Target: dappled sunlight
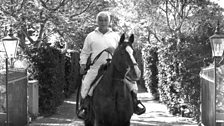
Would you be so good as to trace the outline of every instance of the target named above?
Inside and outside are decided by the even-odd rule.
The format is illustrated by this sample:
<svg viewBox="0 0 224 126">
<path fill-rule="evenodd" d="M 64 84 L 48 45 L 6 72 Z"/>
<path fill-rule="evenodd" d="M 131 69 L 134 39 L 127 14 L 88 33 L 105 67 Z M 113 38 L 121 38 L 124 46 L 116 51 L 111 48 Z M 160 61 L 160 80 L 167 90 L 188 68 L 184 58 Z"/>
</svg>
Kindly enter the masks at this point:
<svg viewBox="0 0 224 126">
<path fill-rule="evenodd" d="M 140 116 L 134 115 L 131 121 L 132 124 L 135 124 L 131 126 L 145 126 L 143 125 L 151 126 L 155 126 L 153 125 L 160 126 L 166 126 L 181 125 L 179 124 L 184 125 L 189 125 L 194 126 L 192 125 L 196 126 L 196 122 L 193 122 L 192 119 L 179 117 L 174 117 L 170 115 L 169 117 L 169 115 L 165 116 L 161 116 L 158 114 L 159 115 L 149 114 L 150 115 L 146 114 L 144 116 Z"/>
<path fill-rule="evenodd" d="M 74 119 L 63 118 L 59 117 L 61 118 L 51 117 L 46 118 L 40 119 L 43 121 L 41 122 L 48 123 L 56 123 L 63 124 L 61 123 L 65 124 L 64 123 L 68 124 L 72 122 L 73 120 Z"/>
<path fill-rule="evenodd" d="M 62 122 L 60 121 L 67 122 L 71 122 L 72 120 L 71 119 L 61 118 L 48 118 L 54 120 L 58 121 Z"/>
<path fill-rule="evenodd" d="M 71 101 L 65 100 L 64 103 L 66 103 L 76 105 L 76 102 L 75 101 Z"/>
<path fill-rule="evenodd" d="M 195 122 L 190 118 L 176 117 L 170 114 L 167 107 L 163 104 L 153 100 L 153 98 L 151 94 L 146 92 L 140 92 L 142 93 L 138 93 L 138 98 L 142 101 L 146 108 L 146 112 L 144 114 L 140 115 L 133 114 L 133 115 L 131 119 L 131 126 L 197 126 Z M 29 126 L 84 126 L 83 121 L 77 118 L 75 111 L 76 103 L 75 98 L 75 94 L 70 98 L 65 100 L 62 106 L 59 107 L 57 113 L 50 117 L 42 118 L 35 121 Z"/>
<path fill-rule="evenodd" d="M 195 124 L 195 122 L 194 122 L 190 119 L 184 119 L 176 117 L 163 117 L 155 116 L 155 117 L 139 118 L 132 119 L 131 122 L 138 124 L 142 124 L 143 121 L 145 124 L 150 124 L 150 125 L 155 123 L 159 125 L 162 124 Z"/>
<path fill-rule="evenodd" d="M 144 121 L 138 121 L 132 120 L 131 122 L 131 126 L 158 126 L 158 123 L 154 123 L 154 125 L 152 122 L 148 123 Z"/>
<path fill-rule="evenodd" d="M 58 118 L 51 117 L 47 118 L 39 119 L 42 121 L 34 122 L 33 121 L 32 126 L 75 126 L 73 125 L 78 126 L 84 126 L 83 121 L 75 118 L 75 117 L 72 119 L 62 118 Z"/>
<path fill-rule="evenodd" d="M 192 125 L 196 126 L 196 122 L 195 122 L 190 118 L 176 117 L 170 114 L 167 107 L 164 104 L 160 103 L 157 101 L 151 100 L 153 99 L 150 93 L 138 93 L 138 98 L 142 101 L 146 108 L 146 112 L 144 114 L 140 115 L 138 115 L 134 114 L 131 119 L 132 126 L 181 126 L 179 125 L 183 126 L 185 125 L 194 126 Z"/>
</svg>

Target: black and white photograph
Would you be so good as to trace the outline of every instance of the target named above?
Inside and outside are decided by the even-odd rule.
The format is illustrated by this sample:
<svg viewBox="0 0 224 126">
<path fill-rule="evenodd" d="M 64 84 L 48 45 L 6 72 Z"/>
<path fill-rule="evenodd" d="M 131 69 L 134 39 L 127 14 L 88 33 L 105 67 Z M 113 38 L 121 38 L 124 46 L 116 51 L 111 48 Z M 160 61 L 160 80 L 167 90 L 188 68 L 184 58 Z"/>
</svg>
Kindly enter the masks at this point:
<svg viewBox="0 0 224 126">
<path fill-rule="evenodd" d="M 0 0 L 0 126 L 224 126 L 224 0 Z"/>
</svg>

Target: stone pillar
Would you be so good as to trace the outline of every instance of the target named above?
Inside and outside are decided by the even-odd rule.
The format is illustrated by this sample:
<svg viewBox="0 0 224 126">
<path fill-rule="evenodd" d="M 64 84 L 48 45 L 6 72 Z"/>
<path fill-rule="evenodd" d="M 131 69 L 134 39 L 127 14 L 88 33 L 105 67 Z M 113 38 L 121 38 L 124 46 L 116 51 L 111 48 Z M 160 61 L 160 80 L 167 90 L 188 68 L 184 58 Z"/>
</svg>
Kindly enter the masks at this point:
<svg viewBox="0 0 224 126">
<path fill-rule="evenodd" d="M 10 126 L 23 126 L 27 125 L 27 74 L 25 69 L 11 69 L 9 70 L 8 81 L 8 110 L 9 122 Z M 5 70 L 1 70 L 3 71 L 0 71 L 0 87 L 3 91 L 2 92 L 0 91 L 2 98 L 1 100 L 5 102 L 2 104 L 0 104 L 3 108 L 3 109 L 2 113 L 6 113 L 6 109 L 7 110 L 5 105 L 6 99 L 5 85 L 6 85 L 5 80 L 6 74 Z M 0 122 L 0 124 L 4 124 L 4 122 Z M 3 114 L 5 116 L 2 118 L 8 117 Z M 4 121 L 4 119 L 0 120 L 0 121 Z"/>
</svg>

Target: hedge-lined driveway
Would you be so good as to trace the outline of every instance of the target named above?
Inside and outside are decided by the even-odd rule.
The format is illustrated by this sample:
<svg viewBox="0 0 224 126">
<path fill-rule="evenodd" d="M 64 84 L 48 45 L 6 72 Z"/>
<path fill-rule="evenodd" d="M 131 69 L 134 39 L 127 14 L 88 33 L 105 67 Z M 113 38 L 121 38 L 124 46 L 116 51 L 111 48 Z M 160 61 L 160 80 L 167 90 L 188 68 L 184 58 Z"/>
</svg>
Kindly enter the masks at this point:
<svg viewBox="0 0 224 126">
<path fill-rule="evenodd" d="M 143 102 L 143 103 L 146 107 L 147 110 L 145 114 L 143 114 L 140 116 L 134 114 L 131 121 L 131 126 L 197 126 L 196 122 L 192 121 L 192 118 L 175 117 L 170 114 L 169 113 L 167 107 L 163 104 L 159 103 L 156 101 L 154 101 L 149 93 L 139 93 L 138 96 Z M 71 98 L 65 100 L 63 104 L 59 107 L 57 113 L 49 117 L 39 117 L 31 123 L 30 122 L 30 126 L 84 126 L 82 120 L 78 119 L 75 113 L 75 94 L 73 94 Z"/>
</svg>

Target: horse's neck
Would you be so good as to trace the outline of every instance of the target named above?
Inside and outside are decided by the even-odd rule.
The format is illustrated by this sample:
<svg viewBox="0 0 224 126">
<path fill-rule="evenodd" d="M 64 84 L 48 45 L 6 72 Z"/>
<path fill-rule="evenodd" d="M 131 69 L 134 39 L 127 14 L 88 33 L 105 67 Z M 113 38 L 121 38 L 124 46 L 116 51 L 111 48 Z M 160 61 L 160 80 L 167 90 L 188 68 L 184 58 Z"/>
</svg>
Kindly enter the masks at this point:
<svg viewBox="0 0 224 126">
<path fill-rule="evenodd" d="M 102 84 L 106 87 L 104 88 L 109 88 L 113 87 L 113 80 L 121 80 L 123 79 L 125 75 L 124 74 L 126 73 L 118 71 L 115 67 L 113 63 L 111 63 L 109 67 L 108 67 L 106 72 L 105 73 L 103 77 L 103 80 L 104 84 Z"/>
<path fill-rule="evenodd" d="M 113 66 L 113 71 L 112 75 L 113 79 L 117 79 L 115 80 L 120 79 L 124 79 L 125 73 L 126 72 L 118 70 L 114 67 L 116 66 Z M 124 67 L 123 69 L 125 69 Z"/>
<path fill-rule="evenodd" d="M 107 70 L 103 76 L 103 81 L 107 83 L 102 84 L 104 85 L 108 85 L 107 86 L 111 85 L 113 78 L 112 79 L 113 73 L 113 67 L 111 63 L 110 65 L 107 69 Z"/>
</svg>

